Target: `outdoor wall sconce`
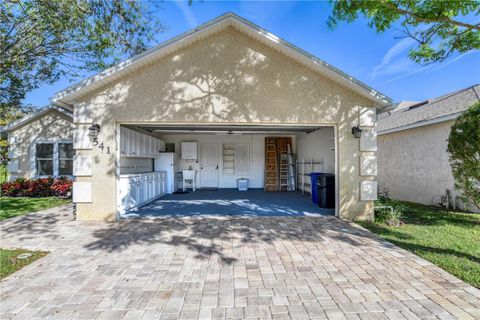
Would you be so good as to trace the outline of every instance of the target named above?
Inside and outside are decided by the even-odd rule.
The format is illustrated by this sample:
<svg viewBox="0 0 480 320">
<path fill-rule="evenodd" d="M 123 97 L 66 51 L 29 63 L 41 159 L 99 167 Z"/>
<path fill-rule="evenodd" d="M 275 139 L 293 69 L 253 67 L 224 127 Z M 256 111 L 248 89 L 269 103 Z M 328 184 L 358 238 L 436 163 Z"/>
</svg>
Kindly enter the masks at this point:
<svg viewBox="0 0 480 320">
<path fill-rule="evenodd" d="M 100 131 L 100 125 L 96 124 L 92 124 L 92 126 L 90 126 L 88 130 L 89 130 L 88 137 L 89 137 L 91 142 L 96 142 L 97 140 L 98 135 Z"/>
<path fill-rule="evenodd" d="M 361 129 L 357 126 L 353 126 L 355 127 L 352 127 L 351 131 L 354 137 L 356 138 L 360 138 L 362 133 L 362 129 Z"/>
</svg>

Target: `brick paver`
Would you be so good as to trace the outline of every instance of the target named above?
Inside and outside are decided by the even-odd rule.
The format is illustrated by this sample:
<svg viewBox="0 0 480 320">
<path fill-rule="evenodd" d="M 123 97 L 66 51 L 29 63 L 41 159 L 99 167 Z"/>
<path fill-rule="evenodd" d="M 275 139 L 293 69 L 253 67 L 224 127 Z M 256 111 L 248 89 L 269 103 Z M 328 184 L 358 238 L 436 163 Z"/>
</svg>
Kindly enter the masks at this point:
<svg viewBox="0 0 480 320">
<path fill-rule="evenodd" d="M 193 217 L 128 220 L 113 223 L 73 221 L 70 206 L 1 221 L 1 246 L 48 250 L 50 254 L 1 281 L 1 319 L 243 319 L 247 318 L 302 319 L 480 319 L 480 291 L 417 256 L 381 240 L 353 223 L 330 217 L 216 217 Z"/>
</svg>

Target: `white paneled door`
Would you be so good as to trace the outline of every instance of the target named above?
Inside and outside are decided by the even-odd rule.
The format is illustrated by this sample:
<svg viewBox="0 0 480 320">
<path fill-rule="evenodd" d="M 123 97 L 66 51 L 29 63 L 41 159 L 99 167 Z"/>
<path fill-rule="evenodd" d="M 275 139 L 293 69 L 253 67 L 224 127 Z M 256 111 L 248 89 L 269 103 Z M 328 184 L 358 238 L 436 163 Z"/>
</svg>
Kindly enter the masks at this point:
<svg viewBox="0 0 480 320">
<path fill-rule="evenodd" d="M 200 144 L 200 182 L 202 188 L 214 188 L 218 187 L 218 174 L 219 170 L 218 151 L 218 144 Z"/>
</svg>

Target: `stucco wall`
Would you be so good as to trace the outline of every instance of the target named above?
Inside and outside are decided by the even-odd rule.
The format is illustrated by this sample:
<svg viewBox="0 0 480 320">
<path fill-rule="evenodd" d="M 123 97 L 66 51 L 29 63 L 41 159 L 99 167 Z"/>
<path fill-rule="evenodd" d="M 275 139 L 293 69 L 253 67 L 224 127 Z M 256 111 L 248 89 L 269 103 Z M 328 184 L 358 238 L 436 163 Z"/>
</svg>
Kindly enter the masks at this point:
<svg viewBox="0 0 480 320">
<path fill-rule="evenodd" d="M 323 162 L 323 165 L 315 165 L 313 170 L 330 173 L 335 173 L 335 150 L 333 150 L 335 145 L 333 138 L 334 138 L 334 127 L 326 127 L 308 134 L 301 134 L 297 136 L 297 157 L 300 162 L 305 161 L 307 162 L 312 160 L 319 162 Z M 308 170 L 307 171 L 310 171 L 310 167 Z"/>
<path fill-rule="evenodd" d="M 152 65 L 146 66 L 136 73 L 96 92 L 75 105 L 75 122 L 86 127 L 93 122 L 101 125 L 100 141 L 116 150 L 116 128 L 119 123 L 193 123 L 197 124 L 220 123 L 240 124 L 244 123 L 283 124 L 338 124 L 338 152 L 340 180 L 340 213 L 342 217 L 363 219 L 371 217 L 372 201 L 359 202 L 359 188 L 360 180 L 374 179 L 374 177 L 359 177 L 359 139 L 355 139 L 350 132 L 352 126 L 358 125 L 359 107 L 372 107 L 372 102 L 346 89 L 266 46 L 253 40 L 231 28 L 173 54 Z M 76 207 L 79 219 L 113 219 L 115 210 L 116 154 L 106 154 L 97 148 L 91 150 L 78 150 L 79 153 L 92 155 L 93 161 L 92 177 L 82 177 L 80 181 L 92 181 L 93 203 L 81 203 Z"/>
<path fill-rule="evenodd" d="M 426 204 L 440 204 L 440 196 L 445 194 L 446 188 L 454 192 L 454 181 L 451 171 L 447 149 L 447 140 L 453 120 L 441 123 L 378 136 L 378 179 L 380 188 L 384 187 L 388 189 L 390 197 L 402 200 Z"/>
<path fill-rule="evenodd" d="M 68 117 L 59 112 L 53 110 L 40 118 L 28 123 L 21 127 L 8 133 L 9 145 L 9 153 L 11 159 L 18 159 L 20 172 L 11 172 L 8 179 L 12 180 L 18 177 L 34 177 L 36 173 L 32 165 L 32 145 L 37 142 L 42 141 L 62 141 L 60 140 L 72 141 L 73 132 L 75 126 Z"/>
</svg>

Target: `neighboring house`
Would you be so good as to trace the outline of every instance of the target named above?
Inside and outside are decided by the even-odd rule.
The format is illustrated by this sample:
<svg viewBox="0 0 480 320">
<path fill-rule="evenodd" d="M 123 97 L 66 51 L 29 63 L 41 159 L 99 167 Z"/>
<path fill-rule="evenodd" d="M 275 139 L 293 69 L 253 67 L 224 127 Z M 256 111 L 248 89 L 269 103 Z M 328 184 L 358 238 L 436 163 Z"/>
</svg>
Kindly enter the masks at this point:
<svg viewBox="0 0 480 320">
<path fill-rule="evenodd" d="M 371 219 L 373 215 L 373 201 L 377 197 L 376 166 L 376 110 L 390 105 L 390 99 L 350 76 L 238 16 L 229 13 L 59 92 L 52 100 L 53 104 L 73 113 L 73 147 L 75 151 L 73 174 L 76 178 L 73 194 L 78 219 L 115 219 L 125 207 L 125 194 L 130 194 L 129 184 L 141 186 L 144 180 L 133 180 L 144 172 L 153 180 L 149 172 L 154 171 L 160 151 L 176 151 L 179 168 L 196 170 L 198 188 L 235 188 L 237 178 L 249 178 L 250 188 L 264 188 L 268 169 L 266 143 L 266 137 L 287 138 L 299 162 L 297 187 L 309 189 L 307 173 L 313 170 L 336 174 L 335 215 L 350 219 Z M 17 175 L 39 175 L 38 168 L 44 168 L 43 160 L 27 154 L 28 150 L 33 150 L 36 136 L 25 135 L 11 128 L 9 133 L 18 149 L 19 156 L 26 160 L 21 160 Z M 49 130 L 47 137 L 63 139 L 63 135 L 47 122 L 44 129 L 40 120 L 37 131 Z M 363 130 L 360 138 L 351 134 L 354 127 Z M 137 200 L 131 203 L 144 203 L 153 196 Z M 31 171 L 33 163 L 37 163 L 37 172 Z M 57 174 L 54 158 L 52 174 Z M 71 127 L 62 122 L 62 130 Z M 248 193 L 239 193 L 239 197 L 247 197 Z M 126 177 L 130 180 L 123 184 Z"/>
<path fill-rule="evenodd" d="M 441 197 L 450 192 L 450 206 L 455 207 L 462 206 L 458 198 L 458 193 L 454 189 L 454 179 L 452 175 L 447 148 L 447 141 L 451 127 L 455 120 L 461 113 L 480 100 L 480 84 L 471 87 L 422 102 L 403 104 L 399 108 L 379 114 L 378 125 L 378 175 L 379 187 L 387 189 L 390 197 L 397 199 L 431 205 L 439 205 L 442 201 Z"/>
<path fill-rule="evenodd" d="M 48 107 L 9 124 L 1 128 L 0 133 L 8 133 L 9 152 L 8 156 L 10 160 L 8 166 L 9 176 L 9 180 L 13 180 L 19 177 L 32 178 L 36 177 L 57 176 L 73 176 L 73 132 L 75 127 L 72 113 L 62 108 L 54 107 Z"/>
</svg>

